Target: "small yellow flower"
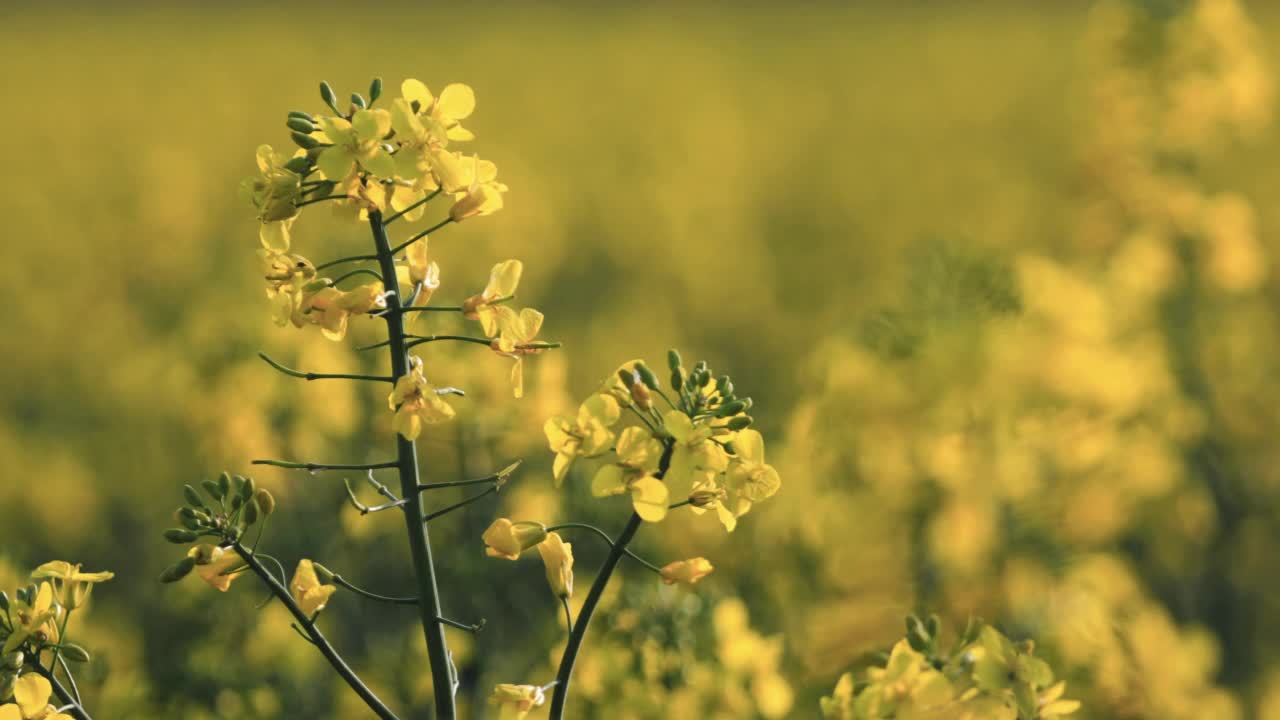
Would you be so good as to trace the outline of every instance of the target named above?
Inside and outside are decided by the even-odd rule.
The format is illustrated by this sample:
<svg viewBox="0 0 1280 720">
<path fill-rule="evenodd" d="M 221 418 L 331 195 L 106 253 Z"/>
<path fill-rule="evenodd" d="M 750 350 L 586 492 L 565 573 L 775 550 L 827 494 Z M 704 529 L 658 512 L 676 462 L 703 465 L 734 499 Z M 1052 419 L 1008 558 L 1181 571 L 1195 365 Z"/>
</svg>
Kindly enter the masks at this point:
<svg viewBox="0 0 1280 720">
<path fill-rule="evenodd" d="M 615 450 L 618 461 L 600 468 L 593 479 L 592 492 L 597 498 L 631 492 L 634 511 L 648 522 L 658 522 L 665 518 L 668 511 L 669 492 L 667 486 L 652 474 L 657 470 L 663 450 L 662 444 L 645 429 L 633 426 L 625 429 L 618 436 Z"/>
<path fill-rule="evenodd" d="M 35 596 L 29 605 L 16 603 L 11 616 L 14 623 L 13 631 L 6 641 L 0 654 L 7 654 L 18 648 L 29 639 L 36 638 L 38 642 L 58 642 L 57 620 L 62 610 L 55 602 L 55 595 L 53 587 L 49 582 L 41 582 Z"/>
<path fill-rule="evenodd" d="M 466 141 L 474 139 L 474 135 L 460 125 L 460 121 L 469 117 L 474 111 L 476 102 L 474 92 L 469 86 L 459 83 L 448 84 L 438 97 L 434 97 L 425 84 L 415 79 L 406 79 L 401 86 L 401 93 L 404 101 L 411 107 L 417 105 L 417 111 L 437 142 L 442 145 L 450 141 Z"/>
<path fill-rule="evenodd" d="M 781 481 L 777 470 L 764 462 L 764 446 L 762 434 L 750 428 L 738 432 L 733 443 L 735 453 L 730 459 L 724 475 L 724 487 L 718 487 L 714 480 L 704 480 L 695 486 L 695 492 L 716 491 L 722 492 L 724 496 L 716 502 L 706 504 L 715 508 L 721 522 L 729 532 L 734 531 L 738 518 L 749 512 L 753 505 L 774 495 L 780 487 Z M 701 512 L 701 508 L 694 508 L 694 512 Z"/>
<path fill-rule="evenodd" d="M 423 373 L 423 365 L 420 357 L 414 356 L 411 360 L 409 372 L 398 380 L 394 389 L 388 398 L 389 407 L 396 411 L 393 428 L 408 440 L 416 440 L 421 432 L 423 425 L 446 422 L 454 417 L 455 411 L 441 398 L 438 390 L 427 381 Z"/>
<path fill-rule="evenodd" d="M 45 678 L 32 672 L 21 676 L 15 684 L 13 692 L 14 703 L 0 706 L 0 720 L 72 720 L 70 715 L 59 713 L 49 702 L 52 692 L 52 684 Z"/>
<path fill-rule="evenodd" d="M 489 700 L 490 705 L 500 706 L 499 720 L 524 720 L 533 708 L 542 706 L 545 701 L 544 691 L 538 687 L 530 685 L 498 684 Z"/>
<path fill-rule="evenodd" d="M 481 326 L 487 337 L 494 337 L 499 331 L 498 317 L 496 301 L 515 295 L 521 278 L 523 266 L 520 260 L 510 259 L 493 265 L 486 288 L 479 294 L 469 298 L 462 304 L 464 317 L 481 322 Z"/>
<path fill-rule="evenodd" d="M 609 428 L 620 420 L 621 409 L 615 399 L 607 395 L 595 394 L 590 397 L 579 407 L 576 417 L 556 416 L 548 419 L 543 426 L 551 450 L 557 454 L 552 468 L 556 487 L 560 486 L 574 459 L 578 457 L 594 457 L 607 451 L 614 438 Z"/>
<path fill-rule="evenodd" d="M 557 533 L 551 532 L 537 547 L 544 563 L 549 584 L 555 596 L 561 599 L 566 599 L 572 596 L 573 590 L 573 557 L 570 543 L 565 543 Z"/>
<path fill-rule="evenodd" d="M 296 205 L 301 196 L 301 177 L 283 166 L 290 160 L 289 156 L 276 152 L 268 145 L 260 145 L 256 155 L 260 176 L 243 180 L 240 186 L 240 196 L 258 208 L 261 223 L 260 238 L 264 247 L 281 251 L 287 250 L 289 246 L 288 228 L 298 213 Z"/>
<path fill-rule="evenodd" d="M 83 605 L 88 598 L 94 585 L 114 578 L 114 573 L 108 571 L 93 573 L 81 573 L 81 565 L 60 561 L 53 561 L 42 564 L 31 575 L 32 580 L 53 580 L 57 586 L 58 602 L 67 609 L 75 609 Z"/>
<path fill-rule="evenodd" d="M 337 341 L 344 338 L 348 328 L 349 318 L 353 315 L 363 315 L 375 310 L 385 309 L 386 305 L 383 284 L 379 282 L 373 282 L 356 288 L 350 291 L 343 291 L 331 286 L 326 286 L 315 292 L 304 296 L 301 301 L 301 311 L 308 321 L 319 326 L 324 337 Z"/>
<path fill-rule="evenodd" d="M 391 130 L 391 114 L 384 109 L 363 109 L 356 112 L 350 121 L 337 117 L 322 117 L 318 119 L 326 135 L 333 144 L 322 151 L 316 159 L 317 166 L 327 179 L 339 183 L 345 182 L 356 172 L 363 170 L 379 178 L 394 178 L 396 167 L 389 153 L 382 146 L 382 141 Z"/>
<path fill-rule="evenodd" d="M 196 559 L 196 572 L 203 581 L 221 592 L 226 592 L 234 580 L 240 577 L 240 573 L 230 573 L 245 564 L 236 550 L 208 544 L 203 544 L 192 548 L 187 555 Z"/>
<path fill-rule="evenodd" d="M 705 488 L 716 475 L 727 469 L 729 462 L 729 456 L 722 447 L 711 439 L 713 430 L 708 419 L 691 420 L 687 414 L 677 410 L 670 410 L 664 414 L 664 428 L 675 442 L 668 471 L 664 477 L 668 485 L 682 496 L 696 488 Z"/>
<path fill-rule="evenodd" d="M 506 518 L 497 518 L 481 536 L 486 546 L 486 556 L 516 561 L 520 554 L 544 541 L 548 535 L 545 524 L 529 521 L 513 522 Z"/>
<path fill-rule="evenodd" d="M 685 583 L 690 585 L 695 584 L 714 570 L 712 564 L 704 558 L 696 557 L 691 559 L 672 562 L 661 569 L 661 576 L 665 584 Z"/>
<path fill-rule="evenodd" d="M 450 218 L 457 222 L 473 217 L 492 214 L 503 208 L 504 202 L 502 194 L 508 191 L 506 184 L 496 181 L 497 170 L 495 165 L 481 161 L 477 158 L 473 158 L 472 178 L 465 190 L 453 193 L 454 204 L 449 211 Z"/>
<path fill-rule="evenodd" d="M 427 305 L 440 283 L 440 269 L 437 263 L 429 259 L 427 238 L 423 237 L 406 248 L 405 255 L 406 265 L 397 268 L 398 272 L 404 270 L 403 282 L 411 288 L 412 296 L 406 307 L 422 307 Z"/>
<path fill-rule="evenodd" d="M 503 305 L 495 307 L 499 329 L 499 335 L 491 344 L 496 353 L 514 359 L 510 377 L 515 398 L 523 398 L 523 356 L 541 353 L 546 348 L 530 347 L 541 328 L 544 318 L 543 313 L 531 308 L 524 308 L 518 313 L 509 307 Z"/>
<path fill-rule="evenodd" d="M 330 584 L 321 584 L 317 576 L 313 561 L 309 559 L 301 559 L 298 564 L 290 584 L 290 591 L 294 600 L 305 615 L 311 616 L 323 609 L 331 595 L 337 590 L 337 586 Z"/>
</svg>

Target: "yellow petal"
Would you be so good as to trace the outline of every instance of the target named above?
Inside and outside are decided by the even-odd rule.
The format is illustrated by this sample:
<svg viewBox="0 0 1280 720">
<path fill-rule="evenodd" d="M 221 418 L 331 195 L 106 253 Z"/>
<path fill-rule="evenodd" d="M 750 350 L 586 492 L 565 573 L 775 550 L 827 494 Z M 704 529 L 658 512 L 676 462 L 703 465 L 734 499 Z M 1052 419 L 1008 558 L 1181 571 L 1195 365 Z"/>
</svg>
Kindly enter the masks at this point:
<svg viewBox="0 0 1280 720">
<path fill-rule="evenodd" d="M 664 519 L 668 511 L 669 490 L 663 482 L 651 476 L 646 476 L 629 483 L 635 512 L 644 520 L 650 522 L 658 522 Z"/>
<path fill-rule="evenodd" d="M 354 168 L 355 158 L 347 147 L 335 145 L 322 150 L 316 161 L 318 169 L 324 174 L 325 178 L 334 182 L 341 182 L 349 176 Z"/>
<path fill-rule="evenodd" d="M 486 299 L 493 300 L 515 294 L 522 275 L 523 267 L 521 260 L 510 259 L 497 264 L 492 268 L 489 280 L 483 294 Z"/>
<path fill-rule="evenodd" d="M 457 120 L 465 119 L 474 112 L 475 104 L 475 97 L 473 89 L 467 85 L 458 83 L 448 85 L 444 88 L 438 101 L 438 109 L 444 116 Z"/>
<path fill-rule="evenodd" d="M 23 713 L 17 704 L 7 704 L 0 707 L 0 720 L 24 720 Z"/>
<path fill-rule="evenodd" d="M 432 103 L 434 99 L 426 85 L 420 81 L 412 78 L 403 81 L 401 87 L 401 94 L 403 98 L 411 103 L 415 101 L 419 103 L 421 110 L 426 110 Z"/>
<path fill-rule="evenodd" d="M 26 673 L 19 678 L 14 687 L 14 699 L 20 708 L 24 716 L 33 718 L 38 716 L 47 706 L 52 690 L 50 682 L 42 676 L 32 673 Z"/>
<path fill-rule="evenodd" d="M 605 497 L 623 493 L 628 489 L 625 480 L 624 469 L 615 464 L 611 464 L 600 467 L 593 479 L 591 490 L 594 497 Z"/>
</svg>

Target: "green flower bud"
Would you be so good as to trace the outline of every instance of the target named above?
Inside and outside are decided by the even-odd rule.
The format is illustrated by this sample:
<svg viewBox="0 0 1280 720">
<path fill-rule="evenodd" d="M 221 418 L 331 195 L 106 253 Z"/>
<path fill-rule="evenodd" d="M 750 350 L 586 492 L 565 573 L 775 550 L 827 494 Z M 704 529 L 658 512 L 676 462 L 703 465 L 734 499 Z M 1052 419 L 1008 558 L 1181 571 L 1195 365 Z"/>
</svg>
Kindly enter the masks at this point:
<svg viewBox="0 0 1280 720">
<path fill-rule="evenodd" d="M 214 500 L 221 500 L 222 496 L 221 490 L 219 484 L 213 480 L 201 480 L 201 486 L 210 497 Z"/>
<path fill-rule="evenodd" d="M 258 490 L 255 494 L 254 498 L 259 507 L 261 513 L 264 518 L 272 514 L 276 507 L 276 502 L 272 494 L 264 488 Z"/>
<path fill-rule="evenodd" d="M 77 644 L 65 642 L 61 644 L 61 655 L 71 661 L 83 663 L 89 662 L 91 657 L 88 651 Z"/>
<path fill-rule="evenodd" d="M 983 625 L 981 618 L 970 616 L 967 621 L 966 627 L 961 636 L 960 643 L 962 647 L 969 645 L 977 641 Z"/>
<path fill-rule="evenodd" d="M 202 525 L 200 521 L 195 516 L 181 516 L 180 522 L 186 529 L 195 531 L 200 529 Z"/>
<path fill-rule="evenodd" d="M 716 388 L 720 395 L 727 399 L 732 399 L 734 392 L 734 386 L 729 376 L 725 375 L 716 379 Z"/>
<path fill-rule="evenodd" d="M 941 621 L 938 615 L 932 613 L 925 621 L 925 628 L 931 638 L 936 638 L 940 635 L 941 625 Z"/>
<path fill-rule="evenodd" d="M 669 349 L 667 356 L 668 366 L 673 371 L 680 369 L 682 366 L 682 360 L 678 351 L 674 349 Z"/>
<path fill-rule="evenodd" d="M 751 397 L 747 397 L 739 399 L 739 401 L 744 403 L 744 411 L 749 411 L 753 406 L 753 401 Z"/>
<path fill-rule="evenodd" d="M 315 123 L 314 119 L 310 114 L 303 111 L 290 111 L 287 116 L 290 119 L 300 119 L 313 124 Z"/>
<path fill-rule="evenodd" d="M 255 498 L 251 497 L 245 502 L 242 518 L 246 525 L 252 525 L 256 523 L 260 516 L 260 509 Z"/>
<path fill-rule="evenodd" d="M 629 390 L 635 382 L 635 373 L 627 368 L 619 368 L 617 375 L 624 387 Z"/>
<path fill-rule="evenodd" d="M 359 109 L 363 109 L 367 108 L 367 104 L 364 98 L 359 93 L 353 92 L 351 95 L 351 102 L 354 107 Z"/>
<path fill-rule="evenodd" d="M 183 487 L 184 498 L 188 504 L 194 507 L 202 508 L 206 507 L 205 503 L 195 488 L 188 484 Z"/>
<path fill-rule="evenodd" d="M 914 615 L 909 615 L 906 619 L 907 633 L 906 637 L 911 647 L 918 652 L 926 652 L 932 643 L 928 632 L 924 625 L 918 617 Z"/>
<path fill-rule="evenodd" d="M 308 135 L 314 132 L 316 128 L 311 122 L 298 118 L 289 118 L 286 123 L 287 127 L 293 131 Z"/>
<path fill-rule="evenodd" d="M 678 391 L 685 385 L 685 377 L 683 368 L 676 367 L 672 371 L 670 385 L 674 390 Z"/>
<path fill-rule="evenodd" d="M 22 604 L 29 605 L 31 604 L 31 596 L 28 588 L 18 588 L 15 592 L 18 602 Z"/>
<path fill-rule="evenodd" d="M 721 418 L 733 416 L 745 411 L 747 406 L 743 400 L 734 400 L 734 401 L 723 403 L 718 406 L 714 412 L 715 416 Z"/>
<path fill-rule="evenodd" d="M 295 132 L 291 132 L 291 138 L 295 143 L 295 144 L 304 149 L 309 149 L 318 148 L 321 144 L 319 141 L 306 134 Z"/>
<path fill-rule="evenodd" d="M 187 575 L 194 569 L 196 562 L 194 558 L 190 557 L 185 557 L 177 563 L 165 569 L 159 577 L 160 582 L 165 583 L 170 583 L 179 581 Z"/>
<path fill-rule="evenodd" d="M 647 410 L 652 409 L 652 397 L 647 387 L 643 384 L 638 382 L 630 386 L 630 393 L 633 401 L 642 409 Z"/>
<path fill-rule="evenodd" d="M 709 373 L 708 363 L 704 360 L 700 360 L 694 365 L 694 370 L 699 372 L 708 371 Z"/>
<path fill-rule="evenodd" d="M 254 495 L 257 489 L 255 480 L 251 477 L 244 478 L 244 483 L 241 488 L 241 496 L 246 499 L 248 499 Z"/>
<path fill-rule="evenodd" d="M 371 104 L 377 100 L 381 96 L 383 85 L 382 77 L 375 77 L 372 81 L 369 90 L 369 101 Z"/>
<path fill-rule="evenodd" d="M 232 510 L 236 510 L 240 509 L 244 502 L 244 499 L 240 493 L 237 492 L 232 496 L 230 505 Z"/>
<path fill-rule="evenodd" d="M 337 100 L 336 94 L 330 85 L 326 82 L 322 81 L 320 84 L 320 95 L 323 101 L 337 114 L 341 114 L 336 104 Z"/>
<path fill-rule="evenodd" d="M 167 541 L 176 544 L 185 544 L 193 542 L 198 538 L 198 533 L 194 531 L 183 528 L 172 528 L 164 531 L 164 536 Z"/>
<path fill-rule="evenodd" d="M 753 423 L 753 418 L 745 415 L 739 415 L 730 419 L 727 426 L 730 430 L 737 431 L 748 428 Z"/>
<path fill-rule="evenodd" d="M 220 492 L 217 499 L 221 499 L 227 497 L 231 494 L 232 484 L 232 478 L 230 474 L 226 472 L 222 472 L 217 480 L 217 484 Z"/>
<path fill-rule="evenodd" d="M 651 390 L 655 390 L 659 389 L 658 381 L 652 370 L 643 362 L 637 362 L 635 366 L 635 371 L 642 383 Z"/>
<path fill-rule="evenodd" d="M 289 160 L 282 166 L 286 169 L 298 175 L 304 175 L 310 172 L 311 168 L 311 162 L 305 157 L 297 157 Z"/>
</svg>

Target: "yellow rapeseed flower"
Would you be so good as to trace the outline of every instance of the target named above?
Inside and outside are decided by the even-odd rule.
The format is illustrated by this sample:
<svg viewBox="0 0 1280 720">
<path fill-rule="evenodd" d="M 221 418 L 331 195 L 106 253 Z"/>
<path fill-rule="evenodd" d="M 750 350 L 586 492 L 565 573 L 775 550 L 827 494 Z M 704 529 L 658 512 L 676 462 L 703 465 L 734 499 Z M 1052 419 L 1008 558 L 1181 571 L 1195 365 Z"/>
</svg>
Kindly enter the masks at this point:
<svg viewBox="0 0 1280 720">
<path fill-rule="evenodd" d="M 476 102 L 473 89 L 467 85 L 459 83 L 453 83 L 446 86 L 438 97 L 433 96 L 425 84 L 415 79 L 406 79 L 401 86 L 402 99 L 411 106 L 417 105 L 417 112 L 438 143 L 443 145 L 450 141 L 466 141 L 474 139 L 474 134 L 461 126 L 460 121 L 469 117 L 474 111 Z"/>
<path fill-rule="evenodd" d="M 462 305 L 464 317 L 478 321 L 487 337 L 494 337 L 499 331 L 497 307 L 494 303 L 499 300 L 514 295 L 521 279 L 523 268 L 521 260 L 509 259 L 492 266 L 488 282 L 484 290 L 479 294 L 466 299 Z"/>
<path fill-rule="evenodd" d="M 658 522 L 665 518 L 668 510 L 669 491 L 666 485 L 654 476 L 663 451 L 662 444 L 644 428 L 634 426 L 625 429 L 618 436 L 615 450 L 617 457 L 616 463 L 603 466 L 597 471 L 592 483 L 592 494 L 598 498 L 630 492 L 635 512 L 648 522 Z"/>
<path fill-rule="evenodd" d="M 93 573 L 81 573 L 81 565 L 60 561 L 53 561 L 42 564 L 31 575 L 32 580 L 52 580 L 57 587 L 58 601 L 61 605 L 69 609 L 75 609 L 83 605 L 88 598 L 94 585 L 114 578 L 114 573 L 108 571 Z"/>
<path fill-rule="evenodd" d="M 579 408 L 575 417 L 562 415 L 549 418 L 543 426 L 551 450 L 557 454 L 552 468 L 556 487 L 560 486 L 574 459 L 578 457 L 594 457 L 607 451 L 614 438 L 609 428 L 620 419 L 621 409 L 615 399 L 607 395 L 596 394 L 589 397 Z"/>
<path fill-rule="evenodd" d="M 52 693 L 52 685 L 45 677 L 32 673 L 27 673 L 20 677 L 14 685 L 13 695 L 14 703 L 0 706 L 0 720 L 73 720 L 70 715 L 60 713 L 49 703 Z"/>
<path fill-rule="evenodd" d="M 446 422 L 454 417 L 455 411 L 441 397 L 437 389 L 427 381 L 423 373 L 422 358 L 415 356 L 411 360 L 409 372 L 398 380 L 394 389 L 388 398 L 389 407 L 396 411 L 393 428 L 408 440 L 416 440 L 424 425 Z"/>
<path fill-rule="evenodd" d="M 456 223 L 471 217 L 488 215 L 498 211 L 504 206 L 503 194 L 509 189 L 506 185 L 496 180 L 497 169 L 493 163 L 487 163 L 476 157 L 473 161 L 471 177 L 466 189 L 454 193 L 454 205 L 450 208 L 449 215 Z M 442 178 L 441 184 L 449 188 Z"/>
<path fill-rule="evenodd" d="M 545 348 L 529 347 L 541 329 L 544 318 L 543 313 L 531 308 L 524 308 L 518 313 L 507 306 L 502 305 L 492 308 L 496 311 L 499 335 L 491 344 L 496 353 L 515 360 L 510 375 L 514 395 L 517 399 L 523 397 L 523 356 L 541 353 Z"/>
<path fill-rule="evenodd" d="M 506 518 L 497 518 L 484 533 L 482 538 L 486 546 L 486 556 L 516 561 L 520 554 L 544 541 L 548 535 L 545 524 L 529 521 L 513 522 Z"/>
<path fill-rule="evenodd" d="M 551 532 L 537 547 L 545 566 L 546 574 L 551 590 L 557 598 L 566 599 L 572 596 L 573 590 L 573 559 L 571 543 L 565 543 L 557 533 Z"/>
<path fill-rule="evenodd" d="M 427 238 L 423 237 L 408 246 L 405 251 L 406 265 L 398 267 L 396 271 L 404 270 L 404 275 L 400 280 L 411 288 L 412 295 L 405 307 L 421 307 L 428 304 L 431 297 L 440 284 L 440 269 L 437 263 L 429 259 Z"/>
<path fill-rule="evenodd" d="M 683 583 L 692 585 L 696 583 L 715 569 L 706 558 L 696 557 L 691 559 L 676 561 L 668 564 L 661 569 L 661 576 L 665 584 Z"/>
<path fill-rule="evenodd" d="M 63 609 L 55 603 L 55 592 L 50 582 L 42 582 L 30 604 L 16 603 L 10 616 L 13 621 L 13 630 L 7 639 L 0 654 L 7 654 L 15 650 L 28 640 L 34 637 L 40 642 L 57 642 L 58 637 L 57 620 Z"/>
<path fill-rule="evenodd" d="M 382 145 L 382 141 L 391 130 L 391 113 L 382 109 L 363 109 L 356 112 L 350 121 L 339 117 L 322 117 L 318 119 L 326 135 L 333 144 L 321 151 L 316 160 L 317 166 L 327 179 L 337 183 L 344 183 L 354 174 L 363 170 L 378 178 L 394 178 L 396 166 L 390 155 Z"/>
<path fill-rule="evenodd" d="M 329 598 L 337 589 L 336 585 L 320 583 L 313 562 L 309 559 L 300 559 L 290 584 L 290 591 L 294 600 L 305 615 L 311 616 L 323 609 L 326 605 Z"/>
<path fill-rule="evenodd" d="M 489 700 L 490 705 L 499 706 L 500 710 L 499 720 L 524 720 L 533 708 L 542 706 L 545 701 L 544 691 L 538 687 L 530 685 L 498 684 Z"/>
</svg>

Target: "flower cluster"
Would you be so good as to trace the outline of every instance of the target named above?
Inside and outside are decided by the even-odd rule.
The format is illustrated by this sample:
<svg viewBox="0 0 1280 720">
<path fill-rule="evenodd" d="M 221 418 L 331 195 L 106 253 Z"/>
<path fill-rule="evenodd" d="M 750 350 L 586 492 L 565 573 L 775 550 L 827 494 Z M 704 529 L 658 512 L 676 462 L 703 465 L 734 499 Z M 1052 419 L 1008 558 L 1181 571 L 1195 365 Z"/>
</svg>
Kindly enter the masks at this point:
<svg viewBox="0 0 1280 720">
<path fill-rule="evenodd" d="M 831 696 L 821 700 L 822 715 L 829 720 L 867 720 L 887 718 L 951 717 L 960 720 L 1058 720 L 1072 714 L 1081 706 L 1078 701 L 1062 699 L 1066 684 L 1054 682 L 1053 671 L 1045 661 L 1033 655 L 1034 645 L 1029 641 L 1016 645 L 995 628 L 972 621 L 950 650 L 943 649 L 939 642 L 940 623 L 935 615 L 924 621 L 912 615 L 907 618 L 907 637 L 895 644 L 884 663 L 867 668 L 865 682 L 856 684 L 853 673 L 843 674 Z"/>
<path fill-rule="evenodd" d="M 276 508 L 274 496 L 265 488 L 258 488 L 253 478 L 222 473 L 217 480 L 202 480 L 203 495 L 191 485 L 184 486 L 184 497 L 187 503 L 175 511 L 174 516 L 181 526 L 164 531 L 164 538 L 173 544 L 191 544 L 205 537 L 212 541 L 194 545 L 181 560 L 166 569 L 159 577 L 162 582 L 169 583 L 181 580 L 194 570 L 200 578 L 218 590 L 225 592 L 244 567 L 243 559 L 233 547 L 252 526 L 259 525 L 259 537 L 267 519 Z"/>
<path fill-rule="evenodd" d="M 62 561 L 52 561 L 39 566 L 30 576 L 31 584 L 16 590 L 14 600 L 0 590 L 0 640 L 4 641 L 0 653 L 0 720 L 69 720 L 73 716 L 62 713 L 49 702 L 55 692 L 54 675 L 60 667 L 70 678 L 70 669 L 62 661 L 86 662 L 91 658 L 84 648 L 66 639 L 71 613 L 85 605 L 94 586 L 112 579 L 112 572 L 83 572 L 80 565 Z M 79 702 L 70 696 L 60 698 L 68 704 Z M 45 653 L 51 653 L 51 660 L 41 660 Z M 59 684 L 59 695 L 64 692 Z"/>
</svg>

